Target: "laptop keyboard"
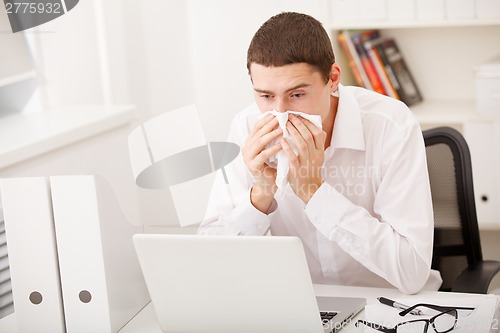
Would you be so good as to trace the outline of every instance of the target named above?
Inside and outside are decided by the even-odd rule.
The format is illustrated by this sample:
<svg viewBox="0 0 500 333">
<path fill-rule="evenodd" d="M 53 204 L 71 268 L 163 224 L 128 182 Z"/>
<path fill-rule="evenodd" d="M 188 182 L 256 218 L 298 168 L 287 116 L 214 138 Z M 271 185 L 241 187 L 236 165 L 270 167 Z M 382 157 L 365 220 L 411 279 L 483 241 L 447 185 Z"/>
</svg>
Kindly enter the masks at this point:
<svg viewBox="0 0 500 333">
<path fill-rule="evenodd" d="M 323 324 L 328 324 L 328 322 L 338 314 L 338 312 L 330 311 L 328 312 L 320 312 L 321 319 Z"/>
</svg>

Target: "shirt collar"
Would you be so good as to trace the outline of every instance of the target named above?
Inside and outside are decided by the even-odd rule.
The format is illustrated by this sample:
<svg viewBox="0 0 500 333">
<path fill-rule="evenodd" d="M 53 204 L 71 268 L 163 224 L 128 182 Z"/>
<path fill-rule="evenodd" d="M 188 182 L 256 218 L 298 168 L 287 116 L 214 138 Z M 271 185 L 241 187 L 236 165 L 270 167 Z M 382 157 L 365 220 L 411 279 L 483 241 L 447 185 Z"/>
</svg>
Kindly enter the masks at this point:
<svg viewBox="0 0 500 333">
<path fill-rule="evenodd" d="M 356 98 L 353 93 L 349 88 L 339 84 L 339 100 L 337 112 L 335 119 L 333 133 L 331 141 L 331 148 L 343 148 L 359 150 L 365 150 L 365 143 L 361 118 L 361 111 Z"/>
</svg>

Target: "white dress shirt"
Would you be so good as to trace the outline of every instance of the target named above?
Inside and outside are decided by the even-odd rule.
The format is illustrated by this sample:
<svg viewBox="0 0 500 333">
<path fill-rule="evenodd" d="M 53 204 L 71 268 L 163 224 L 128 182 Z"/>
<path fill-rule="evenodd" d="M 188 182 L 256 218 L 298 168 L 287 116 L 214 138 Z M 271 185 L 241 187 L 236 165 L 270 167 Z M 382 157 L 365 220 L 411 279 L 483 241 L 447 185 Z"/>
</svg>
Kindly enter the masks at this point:
<svg viewBox="0 0 500 333">
<path fill-rule="evenodd" d="M 423 288 L 437 290 L 442 282 L 439 273 L 430 269 L 432 256 L 433 236 L 433 213 L 423 137 L 419 124 L 407 106 L 398 101 L 362 88 L 341 86 L 339 88 L 339 102 L 330 147 L 326 149 L 322 174 L 324 182 L 307 204 L 295 195 L 289 185 L 277 191 L 269 212 L 265 214 L 256 209 L 250 202 L 250 191 L 253 180 L 243 161 L 241 154 L 225 168 L 229 185 L 225 183 L 223 176 L 218 173 L 213 187 L 206 217 L 219 216 L 214 220 L 208 219 L 200 225 L 199 234 L 265 235 L 269 231 L 274 236 L 297 236 L 302 240 L 313 283 L 381 287 L 395 287 L 405 293 L 415 293 Z M 242 147 L 260 112 L 254 105 L 237 114 L 232 123 L 229 140 Z"/>
</svg>

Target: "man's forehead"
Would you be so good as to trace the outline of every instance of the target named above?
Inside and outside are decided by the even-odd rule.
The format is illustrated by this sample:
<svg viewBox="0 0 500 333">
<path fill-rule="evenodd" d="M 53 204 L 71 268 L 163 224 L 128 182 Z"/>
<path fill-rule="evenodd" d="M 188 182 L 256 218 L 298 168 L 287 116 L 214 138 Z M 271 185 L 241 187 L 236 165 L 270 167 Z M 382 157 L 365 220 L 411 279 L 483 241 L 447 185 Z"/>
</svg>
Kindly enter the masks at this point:
<svg viewBox="0 0 500 333">
<path fill-rule="evenodd" d="M 321 80 L 321 76 L 318 71 L 311 69 L 310 65 L 300 63 L 300 64 L 287 65 L 279 67 L 268 67 L 257 64 L 251 67 L 251 76 L 254 90 L 266 92 L 270 90 L 278 89 L 287 91 L 302 88 L 306 88 L 312 86 L 317 80 Z"/>
</svg>

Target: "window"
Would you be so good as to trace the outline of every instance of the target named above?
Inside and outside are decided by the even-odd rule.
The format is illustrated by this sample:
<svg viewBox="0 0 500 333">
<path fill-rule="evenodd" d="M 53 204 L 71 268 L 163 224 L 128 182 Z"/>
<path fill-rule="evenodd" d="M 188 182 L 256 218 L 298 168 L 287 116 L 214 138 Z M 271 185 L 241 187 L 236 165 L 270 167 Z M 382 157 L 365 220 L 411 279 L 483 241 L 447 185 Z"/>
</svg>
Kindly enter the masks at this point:
<svg viewBox="0 0 500 333">
<path fill-rule="evenodd" d="M 34 69 L 34 65 L 25 35 L 22 33 L 12 33 L 6 11 L 0 10 L 0 46 L 2 51 L 0 53 L 0 117 L 5 115 L 22 111 L 35 91 L 37 85 L 36 80 L 36 73 Z"/>
</svg>

